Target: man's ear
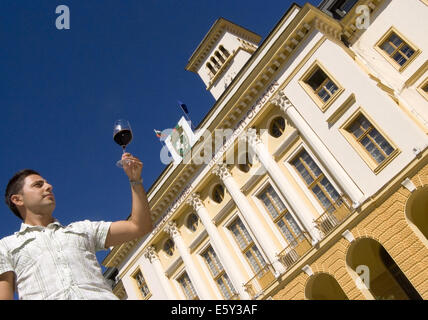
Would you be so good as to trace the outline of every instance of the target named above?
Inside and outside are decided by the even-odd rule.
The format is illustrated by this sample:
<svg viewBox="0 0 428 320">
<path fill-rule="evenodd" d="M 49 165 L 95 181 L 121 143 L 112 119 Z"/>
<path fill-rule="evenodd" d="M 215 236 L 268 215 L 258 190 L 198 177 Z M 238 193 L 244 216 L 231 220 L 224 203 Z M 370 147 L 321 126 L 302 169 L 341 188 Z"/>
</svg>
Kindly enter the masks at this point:
<svg viewBox="0 0 428 320">
<path fill-rule="evenodd" d="M 10 197 L 11 202 L 15 204 L 15 206 L 22 206 L 23 204 L 23 196 L 20 194 L 15 194 Z"/>
</svg>

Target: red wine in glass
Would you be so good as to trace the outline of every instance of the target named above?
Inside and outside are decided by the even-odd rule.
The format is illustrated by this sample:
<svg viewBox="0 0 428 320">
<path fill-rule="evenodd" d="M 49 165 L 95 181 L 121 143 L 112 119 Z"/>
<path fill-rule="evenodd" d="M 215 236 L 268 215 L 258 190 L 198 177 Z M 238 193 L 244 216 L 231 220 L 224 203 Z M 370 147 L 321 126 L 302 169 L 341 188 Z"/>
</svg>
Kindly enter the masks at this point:
<svg viewBox="0 0 428 320">
<path fill-rule="evenodd" d="M 122 147 L 123 151 L 124 154 L 125 152 L 126 146 L 131 142 L 132 138 L 132 130 L 130 125 L 128 121 L 124 120 L 119 120 L 115 121 L 114 126 L 113 138 L 116 143 Z M 120 160 L 115 164 L 119 167 L 123 167 L 122 160 Z"/>
</svg>

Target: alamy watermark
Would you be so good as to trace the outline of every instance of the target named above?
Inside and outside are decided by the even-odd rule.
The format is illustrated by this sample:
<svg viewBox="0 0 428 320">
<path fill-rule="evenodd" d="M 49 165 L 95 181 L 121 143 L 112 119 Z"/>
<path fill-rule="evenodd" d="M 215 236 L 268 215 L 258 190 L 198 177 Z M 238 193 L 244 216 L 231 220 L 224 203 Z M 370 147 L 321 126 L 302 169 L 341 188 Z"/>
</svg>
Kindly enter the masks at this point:
<svg viewBox="0 0 428 320">
<path fill-rule="evenodd" d="M 366 5 L 360 5 L 356 8 L 356 12 L 359 16 L 356 18 L 356 22 L 355 24 L 358 29 L 368 29 L 370 25 L 370 10 L 368 6 Z"/>
<path fill-rule="evenodd" d="M 57 5 L 55 12 L 56 14 L 60 14 L 56 19 L 55 24 L 57 29 L 60 30 L 65 30 L 63 29 L 69 30 L 70 28 L 70 10 L 68 6 L 64 5 L 59 5 L 58 7 Z"/>
</svg>

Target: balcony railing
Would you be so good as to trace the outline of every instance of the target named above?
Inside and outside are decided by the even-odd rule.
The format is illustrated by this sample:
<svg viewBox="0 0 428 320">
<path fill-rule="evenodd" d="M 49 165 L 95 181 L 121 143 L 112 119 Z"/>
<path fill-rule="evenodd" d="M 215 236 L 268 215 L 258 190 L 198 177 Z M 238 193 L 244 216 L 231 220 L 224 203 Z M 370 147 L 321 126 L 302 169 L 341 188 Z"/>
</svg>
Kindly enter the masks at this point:
<svg viewBox="0 0 428 320">
<path fill-rule="evenodd" d="M 255 299 L 263 293 L 265 289 L 269 287 L 276 279 L 274 275 L 274 270 L 271 264 L 268 264 L 262 269 L 251 279 L 244 285 L 247 292 L 248 292 L 252 299 Z"/>
<path fill-rule="evenodd" d="M 319 218 L 315 220 L 316 225 L 324 237 L 325 237 L 338 227 L 351 213 L 351 201 L 347 197 L 343 196 L 336 201 L 336 202 L 326 209 L 326 210 Z"/>
<path fill-rule="evenodd" d="M 279 259 L 284 266 L 287 270 L 291 267 L 307 252 L 312 248 L 310 237 L 307 233 L 303 233 L 297 238 L 290 242 L 287 247 L 278 254 Z"/>
</svg>

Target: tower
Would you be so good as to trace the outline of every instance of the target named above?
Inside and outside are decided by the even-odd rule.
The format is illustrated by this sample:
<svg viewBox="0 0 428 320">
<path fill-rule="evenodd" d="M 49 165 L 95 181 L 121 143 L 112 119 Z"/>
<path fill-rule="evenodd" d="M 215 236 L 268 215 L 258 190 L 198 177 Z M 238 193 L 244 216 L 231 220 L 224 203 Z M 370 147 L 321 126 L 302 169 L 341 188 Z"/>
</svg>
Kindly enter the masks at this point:
<svg viewBox="0 0 428 320">
<path fill-rule="evenodd" d="M 217 100 L 233 80 L 254 52 L 257 50 L 261 37 L 254 33 L 221 17 L 213 25 L 190 58 L 185 70 L 191 71 L 199 75 L 206 87 Z"/>
</svg>

